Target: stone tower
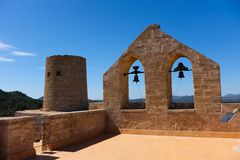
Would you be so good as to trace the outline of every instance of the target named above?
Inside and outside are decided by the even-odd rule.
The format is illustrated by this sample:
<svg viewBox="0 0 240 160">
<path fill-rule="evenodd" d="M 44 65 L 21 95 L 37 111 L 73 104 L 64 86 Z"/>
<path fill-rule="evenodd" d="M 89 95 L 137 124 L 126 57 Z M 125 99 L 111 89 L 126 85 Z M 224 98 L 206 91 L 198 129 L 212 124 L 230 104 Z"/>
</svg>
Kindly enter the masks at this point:
<svg viewBox="0 0 240 160">
<path fill-rule="evenodd" d="M 47 57 L 46 62 L 45 85 L 44 91 L 43 110 L 46 111 L 69 111 L 84 110 L 88 109 L 88 99 L 87 88 L 86 65 L 86 59 L 82 57 L 78 56 L 74 56 L 66 55 L 63 56 L 59 55 Z"/>
</svg>

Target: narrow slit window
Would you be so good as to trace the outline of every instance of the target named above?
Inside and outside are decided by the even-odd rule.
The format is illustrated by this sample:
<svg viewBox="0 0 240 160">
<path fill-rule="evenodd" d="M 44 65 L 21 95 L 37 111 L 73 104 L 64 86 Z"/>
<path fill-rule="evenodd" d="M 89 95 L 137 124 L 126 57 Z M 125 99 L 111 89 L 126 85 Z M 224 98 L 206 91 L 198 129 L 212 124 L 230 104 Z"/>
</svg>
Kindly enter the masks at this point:
<svg viewBox="0 0 240 160">
<path fill-rule="evenodd" d="M 56 74 L 56 76 L 61 76 L 61 72 L 59 71 L 57 71 Z"/>
<path fill-rule="evenodd" d="M 47 77 L 50 77 L 50 72 L 47 72 Z"/>
</svg>

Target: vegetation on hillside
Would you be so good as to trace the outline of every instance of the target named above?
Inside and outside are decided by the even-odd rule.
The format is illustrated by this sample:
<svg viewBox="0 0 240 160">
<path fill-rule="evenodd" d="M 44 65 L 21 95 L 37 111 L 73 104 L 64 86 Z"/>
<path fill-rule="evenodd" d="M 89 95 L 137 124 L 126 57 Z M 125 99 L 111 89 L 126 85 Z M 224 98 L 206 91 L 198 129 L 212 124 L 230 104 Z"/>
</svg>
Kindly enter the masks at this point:
<svg viewBox="0 0 240 160">
<path fill-rule="evenodd" d="M 17 91 L 10 92 L 6 92 L 0 89 L 0 117 L 5 116 L 14 116 L 15 111 L 19 111 L 29 109 L 38 109 L 42 107 L 42 100 L 32 99 L 34 98 L 29 97 L 25 94 L 21 92 Z"/>
</svg>

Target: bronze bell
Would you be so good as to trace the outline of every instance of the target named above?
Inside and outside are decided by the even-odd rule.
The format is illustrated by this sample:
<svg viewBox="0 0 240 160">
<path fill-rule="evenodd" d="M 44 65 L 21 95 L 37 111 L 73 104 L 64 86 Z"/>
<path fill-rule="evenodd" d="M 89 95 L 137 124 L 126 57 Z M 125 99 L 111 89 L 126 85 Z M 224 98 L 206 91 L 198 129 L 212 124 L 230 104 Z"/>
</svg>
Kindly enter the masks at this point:
<svg viewBox="0 0 240 160">
<path fill-rule="evenodd" d="M 180 79 L 185 78 L 183 71 L 179 71 L 179 75 L 178 78 L 182 78 Z"/>
<path fill-rule="evenodd" d="M 139 81 L 139 79 L 137 75 L 135 75 L 134 78 L 133 82 L 134 82 L 138 83 Z"/>
<path fill-rule="evenodd" d="M 139 67 L 140 66 L 133 66 L 134 71 L 133 71 L 129 73 L 124 73 L 123 75 L 125 76 L 131 74 L 135 74 L 133 82 L 134 82 L 138 83 L 139 81 L 138 74 L 143 73 L 145 72 L 141 71 L 138 71 Z"/>
<path fill-rule="evenodd" d="M 173 71 L 168 71 L 171 72 L 179 72 L 179 74 L 178 78 L 183 79 L 181 78 L 185 78 L 183 70 L 184 71 L 192 71 L 192 69 L 187 68 L 189 67 L 184 66 L 184 65 L 181 61 L 178 65 Z"/>
</svg>

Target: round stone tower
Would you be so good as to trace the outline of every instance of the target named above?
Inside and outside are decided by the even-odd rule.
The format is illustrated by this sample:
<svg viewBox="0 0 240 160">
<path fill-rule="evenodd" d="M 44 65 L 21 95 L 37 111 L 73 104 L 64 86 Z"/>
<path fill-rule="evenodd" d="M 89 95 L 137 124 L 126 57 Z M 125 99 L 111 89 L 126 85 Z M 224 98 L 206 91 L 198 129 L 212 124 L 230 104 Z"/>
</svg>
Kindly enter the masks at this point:
<svg viewBox="0 0 240 160">
<path fill-rule="evenodd" d="M 86 59 L 82 57 L 78 56 L 74 56 L 66 55 L 63 56 L 59 55 L 47 57 L 46 62 L 45 85 L 44 91 L 43 110 L 46 111 L 69 111 L 84 110 L 88 109 L 87 81 L 86 72 Z"/>
</svg>

